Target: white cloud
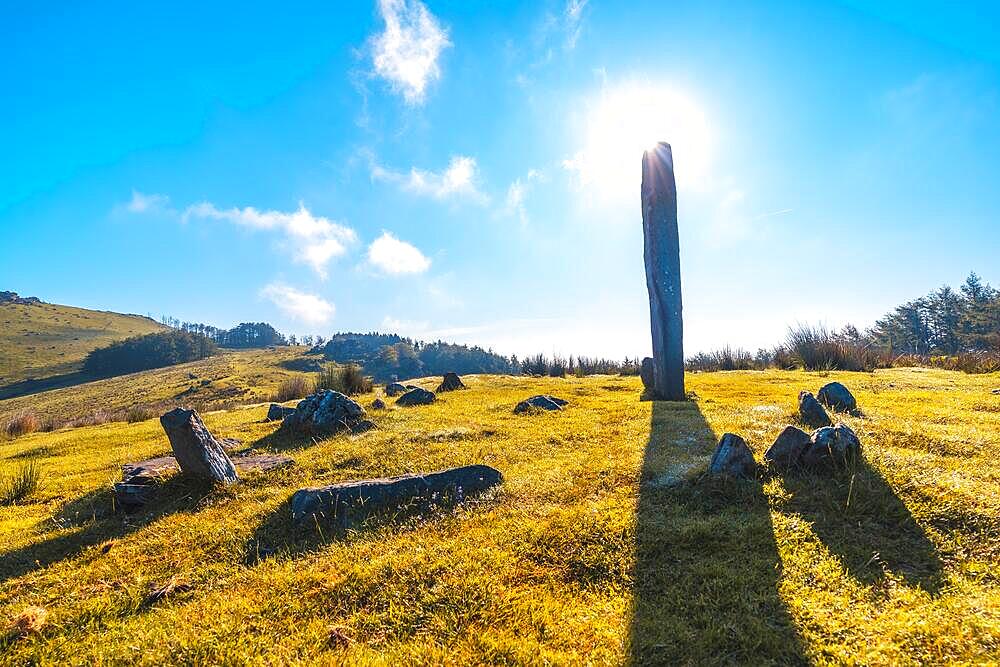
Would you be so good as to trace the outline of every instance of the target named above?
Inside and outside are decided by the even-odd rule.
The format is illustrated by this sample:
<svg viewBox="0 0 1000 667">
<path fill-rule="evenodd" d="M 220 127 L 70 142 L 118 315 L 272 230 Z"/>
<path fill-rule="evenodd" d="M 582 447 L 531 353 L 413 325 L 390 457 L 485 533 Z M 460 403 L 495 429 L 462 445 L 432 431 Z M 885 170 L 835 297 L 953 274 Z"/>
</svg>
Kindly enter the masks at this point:
<svg viewBox="0 0 1000 667">
<path fill-rule="evenodd" d="M 353 229 L 311 213 L 302 203 L 295 212 L 285 212 L 272 210 L 260 211 L 252 207 L 220 209 L 207 201 L 186 208 L 181 219 L 186 221 L 192 217 L 225 221 L 252 228 L 282 232 L 292 247 L 295 259 L 310 266 L 324 280 L 327 275 L 326 267 L 331 260 L 344 254 L 348 246 L 357 242 L 357 235 Z"/>
<path fill-rule="evenodd" d="M 280 283 L 272 283 L 261 289 L 259 293 L 261 297 L 269 300 L 285 314 L 309 325 L 323 325 L 330 321 L 335 313 L 335 305 L 316 295 L 307 293 Z"/>
<path fill-rule="evenodd" d="M 537 170 L 531 169 L 527 173 L 523 180 L 519 177 L 514 180 L 508 188 L 505 201 L 505 213 L 509 215 L 516 215 L 519 219 L 522 225 L 528 224 L 528 217 L 525 202 L 527 197 L 531 190 L 535 181 L 544 180 L 543 174 Z"/>
<path fill-rule="evenodd" d="M 394 333 L 406 336 L 416 337 L 426 332 L 429 328 L 429 323 L 426 321 L 416 321 L 399 319 L 386 315 L 381 322 L 381 330 L 388 333 Z"/>
<path fill-rule="evenodd" d="M 403 189 L 416 194 L 442 200 L 457 198 L 467 198 L 483 204 L 487 203 L 489 198 L 479 188 L 479 170 L 475 158 L 464 156 L 452 156 L 446 169 L 439 172 L 413 168 L 407 173 L 396 172 L 385 168 L 373 162 L 371 172 L 371 179 L 399 183 Z"/>
<path fill-rule="evenodd" d="M 161 194 L 146 194 L 133 189 L 131 200 L 122 206 L 128 213 L 147 213 L 167 210 L 169 202 L 169 197 Z"/>
<path fill-rule="evenodd" d="M 414 246 L 398 239 L 388 232 L 383 232 L 382 236 L 371 243 L 368 250 L 368 262 L 384 273 L 390 275 L 418 274 L 428 270 L 432 261 L 425 256 Z"/>
<path fill-rule="evenodd" d="M 589 1 L 590 0 L 568 0 L 564 13 L 564 22 L 566 33 L 565 45 L 568 51 L 574 49 L 577 41 L 581 33 L 583 13 Z"/>
<path fill-rule="evenodd" d="M 438 62 L 441 52 L 450 45 L 446 31 L 420 0 L 379 0 L 378 7 L 385 24 L 385 30 L 373 38 L 373 63 L 376 74 L 388 81 L 394 90 L 401 93 L 408 104 L 419 104 L 423 102 L 428 84 L 440 78 L 441 74 Z"/>
</svg>

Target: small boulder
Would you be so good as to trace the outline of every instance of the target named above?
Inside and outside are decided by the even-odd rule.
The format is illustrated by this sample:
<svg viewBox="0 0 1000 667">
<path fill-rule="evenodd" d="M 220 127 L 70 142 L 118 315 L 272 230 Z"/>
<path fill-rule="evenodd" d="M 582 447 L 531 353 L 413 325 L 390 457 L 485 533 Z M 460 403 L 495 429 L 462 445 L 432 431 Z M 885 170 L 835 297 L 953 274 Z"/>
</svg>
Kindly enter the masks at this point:
<svg viewBox="0 0 1000 667">
<path fill-rule="evenodd" d="M 267 421 L 280 421 L 289 415 L 295 413 L 295 408 L 283 406 L 273 402 L 269 407 L 266 418 Z"/>
<path fill-rule="evenodd" d="M 812 434 L 810 444 L 804 452 L 801 459 L 804 466 L 811 468 L 850 467 L 861 455 L 861 444 L 855 433 L 846 424 L 840 423 L 833 427 L 827 427 L 819 429 Z"/>
<path fill-rule="evenodd" d="M 756 464 L 752 452 L 744 439 L 737 435 L 729 433 L 723 435 L 714 454 L 708 469 L 708 474 L 712 476 L 723 477 L 752 479 L 756 477 Z"/>
<path fill-rule="evenodd" d="M 443 380 L 437 389 L 437 393 L 445 392 L 463 389 L 467 388 L 456 373 L 452 372 L 448 372 L 443 376 Z"/>
<path fill-rule="evenodd" d="M 514 410 L 514 414 L 520 414 L 537 410 L 542 410 L 555 411 L 560 410 L 569 403 L 565 400 L 549 395 L 536 395 L 518 403 Z"/>
<path fill-rule="evenodd" d="M 831 382 L 821 388 L 818 394 L 819 401 L 830 408 L 838 412 L 854 412 L 857 408 L 857 401 L 851 392 L 842 384 L 838 382 Z"/>
<path fill-rule="evenodd" d="M 1000 388 L 996 388 L 998 389 L 993 389 L 991 393 L 994 395 L 1000 395 Z"/>
<path fill-rule="evenodd" d="M 413 387 L 397 399 L 396 404 L 404 407 L 426 405 L 433 403 L 437 399 L 434 393 L 419 387 Z"/>
<path fill-rule="evenodd" d="M 768 465 L 778 469 L 787 469 L 800 465 L 802 455 L 809 446 L 811 442 L 809 434 L 794 426 L 789 425 L 785 428 L 772 445 L 764 454 L 764 458 Z"/>
<path fill-rule="evenodd" d="M 176 408 L 160 417 L 160 423 L 167 435 L 175 458 L 182 472 L 202 480 L 227 484 L 235 483 L 238 479 L 237 471 L 222 445 L 209 431 L 196 411 L 182 408 Z"/>
<path fill-rule="evenodd" d="M 407 390 L 406 386 L 397 382 L 393 382 L 385 385 L 385 392 L 387 396 L 392 397 L 405 393 Z"/>
<path fill-rule="evenodd" d="M 350 428 L 351 434 L 360 434 L 377 428 L 376 424 L 370 420 L 364 419 L 352 425 Z"/>
<path fill-rule="evenodd" d="M 386 408 L 386 404 L 381 398 L 377 398 L 371 403 L 371 408 L 377 410 L 381 410 Z"/>
<path fill-rule="evenodd" d="M 289 415 L 283 420 L 282 428 L 294 430 L 310 434 L 328 434 L 353 428 L 366 417 L 365 409 L 354 400 L 341 393 L 330 390 L 322 390 L 311 395 L 299 402 L 293 414 Z"/>
<path fill-rule="evenodd" d="M 807 425 L 814 429 L 832 425 L 832 421 L 826 411 L 813 394 L 807 391 L 802 391 L 799 396 L 799 411 L 801 420 Z"/>
<path fill-rule="evenodd" d="M 654 373 L 654 359 L 647 357 L 642 359 L 640 370 L 640 377 L 646 391 L 653 391 L 655 382 Z"/>
</svg>

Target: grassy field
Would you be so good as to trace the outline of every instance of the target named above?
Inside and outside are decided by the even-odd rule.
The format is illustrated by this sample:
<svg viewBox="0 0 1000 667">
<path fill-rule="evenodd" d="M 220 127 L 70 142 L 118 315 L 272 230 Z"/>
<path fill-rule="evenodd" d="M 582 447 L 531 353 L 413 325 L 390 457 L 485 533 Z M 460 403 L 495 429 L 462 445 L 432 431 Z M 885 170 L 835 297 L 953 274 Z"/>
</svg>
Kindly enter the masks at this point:
<svg viewBox="0 0 1000 667">
<path fill-rule="evenodd" d="M 88 352 L 117 340 L 162 330 L 164 326 L 146 317 L 43 303 L 26 305 L 0 303 L 0 387 L 34 378 L 48 378 L 72 373 L 78 370 Z"/>
<path fill-rule="evenodd" d="M 304 360 L 302 354 L 304 347 L 282 347 L 270 349 L 226 351 L 207 359 L 100 380 L 78 385 L 0 401 L 0 423 L 4 414 L 12 414 L 24 409 L 29 409 L 39 415 L 42 421 L 53 420 L 60 422 L 87 417 L 97 411 L 115 413 L 136 405 L 151 407 L 163 412 L 178 405 L 195 406 L 199 409 L 209 409 L 267 401 L 285 378 L 302 373 L 291 369 Z"/>
<path fill-rule="evenodd" d="M 48 610 L 47 622 L 36 635 L 0 640 L 0 663 L 452 664 L 779 664 L 842 663 L 888 665 L 994 662 L 1000 653 L 1000 434 L 1000 377 L 897 368 L 873 374 L 778 372 L 717 373 L 688 376 L 693 400 L 682 404 L 640 402 L 638 378 L 465 378 L 470 390 L 446 394 L 435 405 L 374 413 L 378 430 L 314 441 L 277 438 L 261 406 L 206 414 L 206 422 L 218 435 L 293 456 L 295 467 L 256 476 L 228 489 L 199 488 L 175 479 L 165 485 L 154 508 L 130 516 L 114 514 L 109 489 L 122 464 L 169 451 L 157 420 L 38 433 L 0 444 L 0 466 L 7 472 L 32 459 L 44 468 L 44 485 L 28 503 L 0 508 L 0 618 L 10 619 L 32 605 Z M 854 389 L 865 417 L 845 417 L 865 444 L 864 461 L 852 475 L 835 478 L 767 476 L 755 482 L 717 482 L 701 476 L 718 436 L 729 430 L 746 436 L 758 457 L 792 416 L 800 389 L 816 390 L 831 378 Z M 456 509 L 379 520 L 342 534 L 320 525 L 298 530 L 289 527 L 289 495 L 304 486 L 468 464 L 492 464 L 506 475 L 500 491 Z M 516 401 L 544 391 L 570 400 L 565 412 L 527 416 L 511 414 Z M 187 585 L 155 604 L 145 603 L 151 589 L 174 579 Z"/>
</svg>

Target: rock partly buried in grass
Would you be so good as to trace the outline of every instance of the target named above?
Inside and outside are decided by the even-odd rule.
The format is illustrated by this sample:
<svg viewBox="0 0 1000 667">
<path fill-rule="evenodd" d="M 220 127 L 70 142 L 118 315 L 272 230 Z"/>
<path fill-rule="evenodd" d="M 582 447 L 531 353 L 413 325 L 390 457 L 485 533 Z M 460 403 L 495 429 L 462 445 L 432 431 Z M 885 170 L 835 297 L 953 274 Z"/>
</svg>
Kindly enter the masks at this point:
<svg viewBox="0 0 1000 667">
<path fill-rule="evenodd" d="M 861 444 L 855 433 L 846 424 L 840 423 L 833 427 L 827 427 L 819 429 L 812 434 L 810 444 L 803 453 L 801 461 L 803 466 L 813 469 L 834 469 L 851 467 L 860 458 L 861 450 Z"/>
<path fill-rule="evenodd" d="M 287 407 L 274 403 L 272 403 L 269 407 L 266 418 L 267 421 L 280 421 L 289 415 L 295 413 L 295 408 Z"/>
<path fill-rule="evenodd" d="M 352 429 L 366 419 L 366 412 L 360 404 L 342 393 L 330 390 L 322 390 L 311 395 L 299 402 L 293 414 L 285 417 L 281 428 L 308 434 L 324 435 Z"/>
<path fill-rule="evenodd" d="M 452 372 L 448 372 L 443 377 L 443 381 L 438 387 L 436 391 L 438 393 L 458 390 L 467 388 L 456 373 Z"/>
<path fill-rule="evenodd" d="M 820 389 L 817 397 L 820 402 L 834 410 L 840 412 L 853 412 L 857 410 L 857 401 L 851 392 L 842 384 L 838 382 L 831 382 Z"/>
<path fill-rule="evenodd" d="M 387 407 L 385 402 L 380 398 L 376 398 L 371 404 L 371 408 L 377 410 L 382 410 Z"/>
<path fill-rule="evenodd" d="M 786 470 L 800 465 L 802 456 L 811 443 L 810 435 L 795 426 L 787 426 L 768 450 L 764 453 L 764 458 L 768 465 L 778 470 Z"/>
<path fill-rule="evenodd" d="M 182 472 L 195 478 L 207 481 L 231 484 L 239 480 L 236 469 L 221 443 L 211 434 L 196 411 L 182 408 L 176 408 L 160 417 L 160 422 L 168 437 L 175 458 Z"/>
<path fill-rule="evenodd" d="M 396 404 L 402 406 L 406 407 L 423 405 L 427 405 L 432 403 L 437 399 L 434 393 L 425 389 L 414 386 L 396 400 Z"/>
<path fill-rule="evenodd" d="M 122 469 L 122 481 L 113 485 L 117 506 L 127 512 L 138 508 L 146 504 L 153 498 L 160 482 L 182 470 L 173 456 L 163 456 L 135 463 L 126 463 Z M 232 460 L 237 472 L 242 475 L 252 472 L 266 471 L 293 465 L 293 459 L 282 455 L 255 454 L 257 455 L 234 456 Z"/>
<path fill-rule="evenodd" d="M 385 392 L 387 396 L 392 397 L 405 393 L 407 390 L 406 386 L 398 382 L 393 382 L 386 385 L 385 388 Z"/>
<path fill-rule="evenodd" d="M 814 429 L 832 425 L 832 421 L 824 408 L 812 393 L 807 391 L 802 391 L 799 396 L 799 412 L 802 422 Z"/>
<path fill-rule="evenodd" d="M 291 500 L 292 517 L 295 522 L 312 524 L 315 520 L 347 527 L 356 521 L 392 509 L 421 502 L 433 503 L 462 502 L 465 497 L 485 491 L 501 483 L 504 479 L 499 471 L 487 465 L 472 465 L 419 475 L 411 475 L 340 483 L 324 487 L 302 489 L 294 493 Z"/>
<path fill-rule="evenodd" d="M 534 412 L 541 410 L 561 410 L 569 404 L 569 401 L 546 394 L 540 394 L 537 396 L 533 396 L 522 401 L 514 407 L 514 414 L 520 414 Z"/>
<path fill-rule="evenodd" d="M 727 433 L 722 436 L 708 468 L 709 475 L 717 477 L 752 479 L 756 477 L 757 466 L 751 450 L 743 438 L 735 434 Z"/>
<path fill-rule="evenodd" d="M 653 391 L 655 382 L 654 373 L 654 360 L 650 357 L 642 358 L 640 370 L 640 377 L 645 390 L 649 392 Z"/>
</svg>

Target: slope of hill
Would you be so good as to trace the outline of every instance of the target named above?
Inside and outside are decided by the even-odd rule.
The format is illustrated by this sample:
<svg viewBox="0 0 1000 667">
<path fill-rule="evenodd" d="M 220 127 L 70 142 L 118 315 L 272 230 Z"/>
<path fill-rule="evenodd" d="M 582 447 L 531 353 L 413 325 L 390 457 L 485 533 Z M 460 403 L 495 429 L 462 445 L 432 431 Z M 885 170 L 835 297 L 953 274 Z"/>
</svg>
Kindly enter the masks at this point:
<svg viewBox="0 0 1000 667">
<path fill-rule="evenodd" d="M 109 488 L 123 464 L 170 450 L 157 420 L 38 433 L 0 444 L 0 469 L 11 470 L 32 458 L 42 467 L 46 484 L 28 503 L 0 509 L 0 617 L 10 619 L 32 605 L 48 609 L 48 624 L 23 639 L 0 638 L 0 652 L 10 664 L 60 663 L 419 664 L 974 664 L 994 662 L 1000 641 L 1000 458 L 999 378 L 920 369 L 893 369 L 869 374 L 765 371 L 689 375 L 693 401 L 675 404 L 639 402 L 639 378 L 598 377 L 565 379 L 487 376 L 464 378 L 470 389 L 446 394 L 431 406 L 371 412 L 379 427 L 361 435 L 294 439 L 274 435 L 276 424 L 261 423 L 265 407 L 207 414 L 205 421 L 216 434 L 294 457 L 295 467 L 251 477 L 233 488 L 203 489 L 176 480 L 162 489 L 154 505 L 125 519 L 113 510 Z M 843 416 L 864 442 L 864 459 L 852 474 L 831 478 L 803 474 L 721 483 L 701 475 L 721 433 L 741 433 L 759 457 L 794 413 L 798 392 L 837 379 L 855 390 L 865 417 Z M 472 463 L 492 464 L 506 476 L 499 492 L 461 507 L 361 525 L 343 535 L 321 525 L 291 528 L 288 498 L 298 488 Z M 518 417 L 511 412 L 515 402 L 535 393 L 551 393 L 571 401 L 563 412 Z M 150 591 L 172 580 L 185 584 L 164 600 L 149 602 Z"/>
<path fill-rule="evenodd" d="M 202 360 L 103 379 L 8 399 L 0 399 L 0 424 L 5 416 L 25 409 L 34 412 L 43 422 L 65 423 L 97 416 L 120 413 L 135 405 L 161 413 L 181 404 L 203 410 L 265 401 L 269 399 L 283 379 L 299 373 L 289 369 L 304 367 L 301 355 L 305 348 L 281 347 L 271 349 L 227 351 Z"/>
<path fill-rule="evenodd" d="M 65 375 L 79 370 L 87 353 L 96 348 L 127 337 L 159 331 L 167 328 L 147 317 L 92 310 L 40 302 L 26 303 L 24 299 L 0 301 L 0 388 L 33 378 L 42 379 Z"/>
</svg>

